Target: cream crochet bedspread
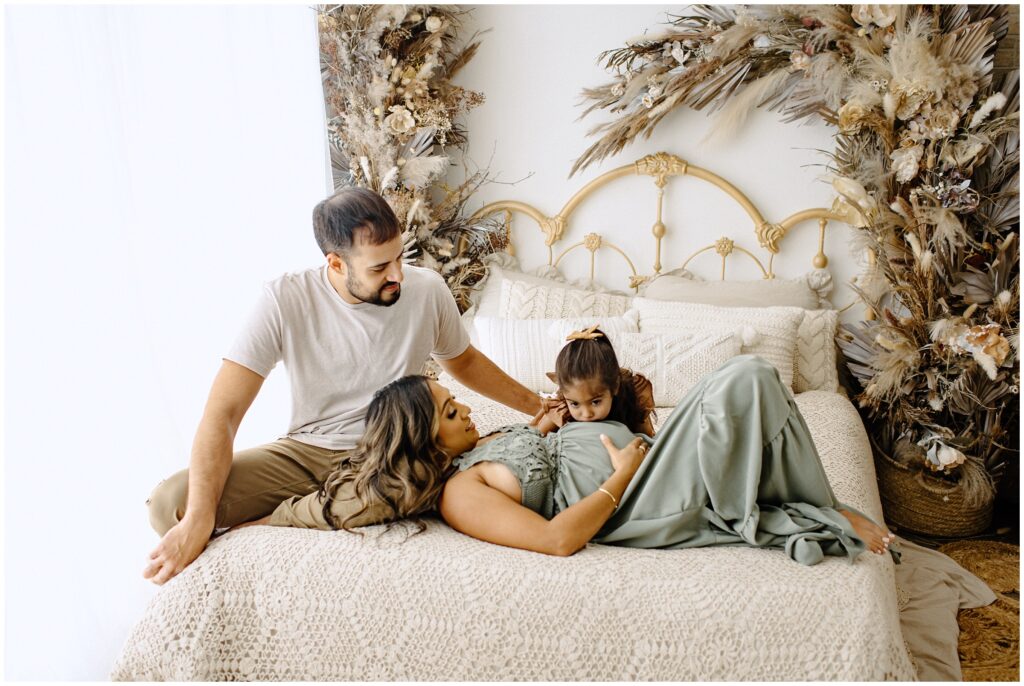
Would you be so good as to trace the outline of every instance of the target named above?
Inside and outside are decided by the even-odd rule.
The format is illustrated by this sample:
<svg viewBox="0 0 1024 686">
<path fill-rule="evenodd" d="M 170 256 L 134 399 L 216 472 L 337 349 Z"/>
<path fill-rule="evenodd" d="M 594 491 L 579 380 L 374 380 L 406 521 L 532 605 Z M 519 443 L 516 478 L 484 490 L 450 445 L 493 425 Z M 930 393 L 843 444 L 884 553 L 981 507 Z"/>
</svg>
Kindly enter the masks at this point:
<svg viewBox="0 0 1024 686">
<path fill-rule="evenodd" d="M 162 588 L 130 635 L 111 673 L 114 680 L 909 680 L 916 677 L 901 635 L 891 559 L 866 553 L 853 564 L 833 557 L 813 567 L 800 566 L 775 549 L 717 548 L 666 551 L 617 548 L 592 544 L 570 558 L 557 558 L 487 544 L 456 533 L 438 520 L 427 520 L 427 531 L 410 537 L 408 524 L 385 533 L 382 526 L 365 528 L 366 535 L 268 527 L 245 528 L 216 539 L 194 564 Z M 842 395 L 814 390 L 797 396 L 838 498 L 879 519 L 881 511 L 867 438 L 854 407 Z M 443 379 L 458 398 L 469 403 L 480 430 L 524 420 L 522 416 Z"/>
</svg>

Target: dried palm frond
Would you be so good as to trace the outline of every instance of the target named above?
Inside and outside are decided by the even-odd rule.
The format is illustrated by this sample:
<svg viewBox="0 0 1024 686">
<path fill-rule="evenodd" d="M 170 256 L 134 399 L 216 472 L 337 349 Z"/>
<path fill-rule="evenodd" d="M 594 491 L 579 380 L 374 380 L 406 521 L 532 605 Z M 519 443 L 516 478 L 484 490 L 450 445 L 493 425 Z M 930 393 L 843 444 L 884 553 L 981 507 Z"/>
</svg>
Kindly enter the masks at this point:
<svg viewBox="0 0 1024 686">
<path fill-rule="evenodd" d="M 958 29 L 942 35 L 932 43 L 931 50 L 937 57 L 946 61 L 952 67 L 973 71 L 971 75 L 980 89 L 988 86 L 992 66 L 991 53 L 997 40 L 992 31 L 992 18 L 986 18 L 965 25 Z"/>
</svg>

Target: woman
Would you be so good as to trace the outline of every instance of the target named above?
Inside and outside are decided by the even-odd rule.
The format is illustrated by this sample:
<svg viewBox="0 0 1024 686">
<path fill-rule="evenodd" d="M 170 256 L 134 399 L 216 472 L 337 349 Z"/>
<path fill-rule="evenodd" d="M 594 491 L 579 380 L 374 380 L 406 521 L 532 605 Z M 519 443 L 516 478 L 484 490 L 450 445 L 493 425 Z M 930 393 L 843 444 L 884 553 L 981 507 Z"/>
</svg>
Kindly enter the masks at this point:
<svg viewBox="0 0 1024 686">
<path fill-rule="evenodd" d="M 770 363 L 748 355 L 734 358 L 696 385 L 674 410 L 654 441 L 634 434 L 617 422 L 573 423 L 546 437 L 527 425 L 508 426 L 481 440 L 467 408 L 443 387 L 422 377 L 405 377 L 378 391 L 367 414 L 367 436 L 349 463 L 341 465 L 318 493 L 283 506 L 263 523 L 331 528 L 344 528 L 416 515 L 431 509 L 440 495 L 439 513 L 452 528 L 485 541 L 555 555 L 572 555 L 589 541 L 630 547 L 679 548 L 713 545 L 747 545 L 784 548 L 789 556 L 804 564 L 815 564 L 826 554 L 854 557 L 866 548 L 881 555 L 895 537 L 859 513 L 835 500 L 804 420 Z"/>
</svg>

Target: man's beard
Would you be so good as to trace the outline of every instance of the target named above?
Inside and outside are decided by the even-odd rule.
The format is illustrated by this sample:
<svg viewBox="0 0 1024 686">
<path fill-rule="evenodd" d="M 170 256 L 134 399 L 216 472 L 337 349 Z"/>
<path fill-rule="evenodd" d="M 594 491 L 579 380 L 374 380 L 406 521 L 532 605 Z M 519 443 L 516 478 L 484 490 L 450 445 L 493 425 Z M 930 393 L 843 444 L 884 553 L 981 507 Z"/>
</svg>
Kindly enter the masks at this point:
<svg viewBox="0 0 1024 686">
<path fill-rule="evenodd" d="M 401 294 L 401 285 L 395 282 L 388 282 L 375 292 L 369 292 L 363 289 L 362 284 L 356 281 L 350 273 L 346 281 L 346 287 L 350 294 L 361 301 L 370 304 L 387 307 L 393 305 L 398 301 Z M 397 286 L 393 292 L 385 292 L 385 289 L 392 285 Z"/>
</svg>

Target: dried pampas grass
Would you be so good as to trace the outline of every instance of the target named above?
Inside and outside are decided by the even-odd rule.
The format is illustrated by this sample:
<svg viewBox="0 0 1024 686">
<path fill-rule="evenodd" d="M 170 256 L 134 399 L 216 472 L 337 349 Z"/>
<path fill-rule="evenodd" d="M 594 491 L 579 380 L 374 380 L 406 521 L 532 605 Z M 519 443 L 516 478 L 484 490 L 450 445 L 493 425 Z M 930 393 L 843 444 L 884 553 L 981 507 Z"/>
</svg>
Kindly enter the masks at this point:
<svg viewBox="0 0 1024 686">
<path fill-rule="evenodd" d="M 727 140 L 738 132 L 742 128 L 753 109 L 761 106 L 770 97 L 781 89 L 792 76 L 784 70 L 777 70 L 753 82 L 741 91 L 723 107 L 716 120 L 716 124 L 704 138 L 704 142 L 720 143 Z"/>
<path fill-rule="evenodd" d="M 415 157 L 406 161 L 402 167 L 399 175 L 401 180 L 407 188 L 416 189 L 421 189 L 426 187 L 435 179 L 441 178 L 447 170 L 449 163 L 449 158 L 439 155 L 435 156 L 425 156 Z"/>
</svg>

